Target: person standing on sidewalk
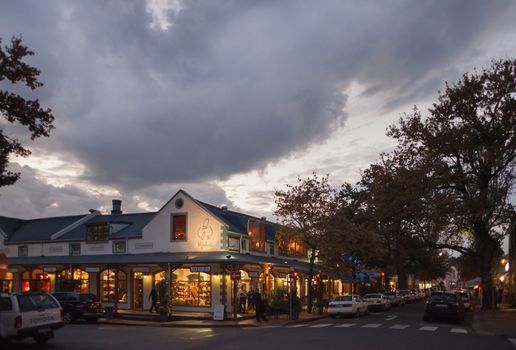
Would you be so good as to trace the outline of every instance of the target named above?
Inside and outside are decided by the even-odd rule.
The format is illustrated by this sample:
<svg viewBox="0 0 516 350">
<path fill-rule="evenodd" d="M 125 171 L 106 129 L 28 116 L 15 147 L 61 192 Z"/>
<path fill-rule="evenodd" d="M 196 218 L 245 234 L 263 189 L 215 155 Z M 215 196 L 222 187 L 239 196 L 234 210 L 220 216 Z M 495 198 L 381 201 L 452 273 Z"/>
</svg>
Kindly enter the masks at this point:
<svg viewBox="0 0 516 350">
<path fill-rule="evenodd" d="M 151 291 L 149 297 L 149 301 L 150 299 L 152 304 L 149 310 L 149 312 L 152 312 L 153 308 L 158 313 L 157 302 L 158 295 L 155 287 L 153 287 Z"/>
<path fill-rule="evenodd" d="M 265 312 L 264 307 L 265 309 L 264 303 L 262 299 L 261 294 L 257 291 L 254 295 L 254 302 L 256 310 L 256 319 L 259 323 L 261 320 L 266 321 L 268 320 L 265 317 Z"/>
</svg>

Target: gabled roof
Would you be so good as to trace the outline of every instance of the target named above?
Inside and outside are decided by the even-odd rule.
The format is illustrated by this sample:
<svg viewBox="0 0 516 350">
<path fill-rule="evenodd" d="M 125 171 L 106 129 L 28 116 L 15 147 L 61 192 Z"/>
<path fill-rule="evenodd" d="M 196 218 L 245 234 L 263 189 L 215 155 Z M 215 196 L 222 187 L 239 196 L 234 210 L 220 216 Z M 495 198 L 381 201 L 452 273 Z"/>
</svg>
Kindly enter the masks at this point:
<svg viewBox="0 0 516 350">
<path fill-rule="evenodd" d="M 0 232 L 3 232 L 6 236 L 6 238 L 8 238 L 22 225 L 25 220 L 0 216 Z"/>
<path fill-rule="evenodd" d="M 212 214 L 220 220 L 228 225 L 228 230 L 232 232 L 244 235 L 248 235 L 248 224 L 249 220 L 255 220 L 260 221 L 263 219 L 249 215 L 232 211 L 226 209 L 224 210 L 218 207 L 200 201 L 196 201 L 202 206 Z M 275 237 L 276 228 L 276 224 L 265 220 L 266 240 L 270 241 L 274 241 Z"/>
<path fill-rule="evenodd" d="M 29 220 L 25 220 L 13 233 L 9 235 L 8 242 L 20 242 L 43 241 L 50 240 L 52 235 L 79 220 L 87 215 L 77 215 L 73 216 L 69 216 L 44 218 Z"/>
</svg>

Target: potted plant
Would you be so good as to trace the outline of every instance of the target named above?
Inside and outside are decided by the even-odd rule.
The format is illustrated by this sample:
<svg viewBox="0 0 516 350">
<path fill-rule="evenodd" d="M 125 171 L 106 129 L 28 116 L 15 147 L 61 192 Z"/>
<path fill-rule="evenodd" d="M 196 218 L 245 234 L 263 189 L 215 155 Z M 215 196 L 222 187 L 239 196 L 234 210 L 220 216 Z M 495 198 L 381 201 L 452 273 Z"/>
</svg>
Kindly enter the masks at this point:
<svg viewBox="0 0 516 350">
<path fill-rule="evenodd" d="M 159 301 L 159 308 L 160 322 L 164 322 L 168 321 L 171 314 L 171 302 L 169 292 L 169 284 L 167 280 L 163 279 L 157 283 L 157 289 Z"/>
</svg>

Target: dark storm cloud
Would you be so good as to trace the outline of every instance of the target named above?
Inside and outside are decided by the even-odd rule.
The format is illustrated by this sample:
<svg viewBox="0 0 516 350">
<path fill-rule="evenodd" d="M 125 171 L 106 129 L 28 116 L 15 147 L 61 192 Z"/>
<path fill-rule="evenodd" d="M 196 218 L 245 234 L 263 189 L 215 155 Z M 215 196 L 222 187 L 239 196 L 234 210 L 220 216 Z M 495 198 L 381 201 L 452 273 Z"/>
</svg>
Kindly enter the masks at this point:
<svg viewBox="0 0 516 350">
<path fill-rule="evenodd" d="M 515 13 L 513 1 L 424 1 L 354 2 L 185 1 L 185 8 L 172 19 L 174 25 L 164 32 L 149 29 L 150 18 L 143 1 L 15 1 L 3 4 L 0 16 L 0 34 L 4 39 L 22 33 L 25 42 L 38 54 L 30 60 L 41 69 L 45 88 L 39 92 L 42 101 L 55 110 L 57 128 L 48 140 L 42 141 L 40 145 L 75 158 L 87 167 L 85 178 L 94 183 L 114 185 L 121 189 L 136 189 L 162 183 L 197 182 L 226 176 L 262 166 L 291 152 L 328 137 L 333 129 L 344 122 L 345 97 L 341 92 L 354 80 L 369 88 L 365 94 L 386 93 L 393 97 L 384 106 L 390 109 L 436 90 L 443 79 L 441 72 L 452 69 L 456 61 L 478 50 L 478 43 L 511 23 L 508 13 Z"/>
</svg>

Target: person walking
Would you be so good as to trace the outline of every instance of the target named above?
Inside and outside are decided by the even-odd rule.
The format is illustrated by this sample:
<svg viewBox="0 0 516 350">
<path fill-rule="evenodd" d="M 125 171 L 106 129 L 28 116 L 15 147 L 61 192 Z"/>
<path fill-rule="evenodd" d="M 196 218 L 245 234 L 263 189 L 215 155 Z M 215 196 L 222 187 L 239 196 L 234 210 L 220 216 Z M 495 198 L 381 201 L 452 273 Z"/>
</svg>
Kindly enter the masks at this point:
<svg viewBox="0 0 516 350">
<path fill-rule="evenodd" d="M 247 295 L 244 289 L 242 289 L 240 293 L 239 300 L 239 312 L 242 313 L 246 313 L 246 307 Z"/>
<path fill-rule="evenodd" d="M 257 291 L 254 295 L 254 301 L 256 312 L 256 319 L 259 323 L 261 320 L 266 321 L 268 320 L 265 317 L 265 306 L 260 293 Z"/>
<path fill-rule="evenodd" d="M 149 295 L 149 300 L 151 300 L 151 306 L 149 310 L 149 312 L 152 312 L 153 308 L 156 312 L 158 312 L 157 303 L 158 294 L 156 289 L 157 288 L 153 287 Z"/>
<path fill-rule="evenodd" d="M 247 295 L 247 309 L 250 310 L 255 310 L 254 300 L 254 296 L 255 292 L 254 293 L 253 289 L 250 289 L 249 293 Z"/>
</svg>

